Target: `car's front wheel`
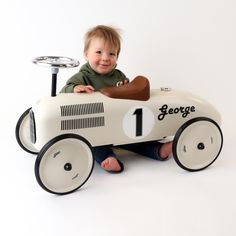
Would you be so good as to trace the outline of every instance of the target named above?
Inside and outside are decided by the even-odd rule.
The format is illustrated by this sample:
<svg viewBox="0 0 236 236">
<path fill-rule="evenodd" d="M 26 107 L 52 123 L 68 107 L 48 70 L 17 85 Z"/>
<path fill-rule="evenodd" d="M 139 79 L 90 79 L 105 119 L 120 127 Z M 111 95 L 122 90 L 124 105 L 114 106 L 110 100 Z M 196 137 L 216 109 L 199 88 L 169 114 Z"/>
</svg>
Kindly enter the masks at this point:
<svg viewBox="0 0 236 236">
<path fill-rule="evenodd" d="M 221 151 L 223 143 L 223 137 L 222 132 L 220 128 L 216 122 L 211 119 L 203 117 L 198 117 L 188 121 L 180 127 L 176 134 L 174 138 L 173 145 L 173 155 L 175 160 L 180 167 L 186 170 L 191 171 L 198 171 L 206 168 L 212 164 L 217 158 Z"/>
<path fill-rule="evenodd" d="M 65 194 L 70 193 L 76 190 L 82 186 L 89 178 L 92 172 L 94 164 L 93 153 L 92 148 L 90 144 L 87 140 L 80 136 L 75 134 L 65 134 L 56 137 L 49 141 L 42 149 L 39 153 L 36 160 L 35 165 L 35 172 L 36 178 L 40 186 L 45 190 L 51 193 L 60 194 Z"/>
</svg>

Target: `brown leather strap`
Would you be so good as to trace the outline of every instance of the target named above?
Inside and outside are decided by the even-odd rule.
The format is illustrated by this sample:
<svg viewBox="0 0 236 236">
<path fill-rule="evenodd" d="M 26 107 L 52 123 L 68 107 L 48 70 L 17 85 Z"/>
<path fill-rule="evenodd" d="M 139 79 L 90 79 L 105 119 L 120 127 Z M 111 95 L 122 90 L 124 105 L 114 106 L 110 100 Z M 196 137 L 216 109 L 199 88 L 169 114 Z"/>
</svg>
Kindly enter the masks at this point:
<svg viewBox="0 0 236 236">
<path fill-rule="evenodd" d="M 100 89 L 100 92 L 105 95 L 112 98 L 126 99 L 137 100 L 147 101 L 150 97 L 150 86 L 149 82 L 147 78 L 142 76 L 136 76 L 130 83 L 117 87 L 107 87 Z"/>
</svg>

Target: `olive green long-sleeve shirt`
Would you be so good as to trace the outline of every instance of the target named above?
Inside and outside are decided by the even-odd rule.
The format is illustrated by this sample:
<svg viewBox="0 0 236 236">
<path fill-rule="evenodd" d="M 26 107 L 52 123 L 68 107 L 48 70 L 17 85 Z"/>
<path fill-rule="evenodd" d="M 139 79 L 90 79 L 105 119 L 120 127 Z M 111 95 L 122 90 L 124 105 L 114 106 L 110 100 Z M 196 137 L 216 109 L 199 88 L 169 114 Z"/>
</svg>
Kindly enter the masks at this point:
<svg viewBox="0 0 236 236">
<path fill-rule="evenodd" d="M 66 85 L 62 88 L 60 92 L 63 93 L 73 93 L 73 90 L 76 85 L 90 85 L 94 87 L 95 91 L 97 91 L 101 89 L 102 88 L 110 86 L 116 86 L 118 82 L 123 81 L 128 79 L 124 74 L 124 73 L 117 69 L 114 69 L 109 73 L 105 75 L 101 75 L 97 73 L 90 67 L 89 63 L 85 63 L 81 68 L 80 71 L 73 76 L 67 81 Z"/>
</svg>

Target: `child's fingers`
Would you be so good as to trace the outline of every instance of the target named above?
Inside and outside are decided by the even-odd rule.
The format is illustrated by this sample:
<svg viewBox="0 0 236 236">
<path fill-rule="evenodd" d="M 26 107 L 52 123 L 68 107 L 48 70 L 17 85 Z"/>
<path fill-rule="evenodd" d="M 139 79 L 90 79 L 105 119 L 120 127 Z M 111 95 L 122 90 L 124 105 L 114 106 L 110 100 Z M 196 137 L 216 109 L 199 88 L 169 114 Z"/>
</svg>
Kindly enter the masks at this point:
<svg viewBox="0 0 236 236">
<path fill-rule="evenodd" d="M 85 92 L 93 92 L 95 90 L 92 86 L 88 85 L 89 86 L 85 86 Z"/>
<path fill-rule="evenodd" d="M 89 93 L 94 91 L 95 90 L 92 86 L 88 85 L 89 86 L 78 85 L 80 86 L 76 86 L 74 89 L 75 94 L 76 93 L 87 92 Z"/>
</svg>

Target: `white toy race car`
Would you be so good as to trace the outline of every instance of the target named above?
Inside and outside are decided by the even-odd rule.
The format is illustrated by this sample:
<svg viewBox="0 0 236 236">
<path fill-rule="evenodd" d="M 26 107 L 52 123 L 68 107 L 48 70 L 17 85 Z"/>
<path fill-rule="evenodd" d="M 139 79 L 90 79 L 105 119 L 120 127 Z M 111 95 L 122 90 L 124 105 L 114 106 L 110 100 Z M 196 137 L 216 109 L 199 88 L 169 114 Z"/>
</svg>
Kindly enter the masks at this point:
<svg viewBox="0 0 236 236">
<path fill-rule="evenodd" d="M 105 145 L 118 145 L 134 143 L 157 140 L 162 142 L 173 140 L 173 156 L 177 164 L 182 168 L 189 171 L 197 171 L 206 168 L 216 160 L 221 151 L 223 143 L 223 136 L 220 128 L 221 118 L 217 110 L 210 104 L 204 100 L 189 93 L 165 88 L 149 90 L 149 81 L 143 77 L 138 77 L 125 86 L 110 88 L 104 88 L 100 92 L 73 94 L 56 94 L 56 81 L 59 68 L 78 66 L 78 61 L 64 57 L 50 57 L 36 57 L 33 62 L 37 64 L 47 65 L 52 68 L 52 91 L 51 95 L 40 100 L 22 114 L 16 125 L 16 137 L 19 144 L 24 150 L 30 153 L 37 154 L 35 165 L 35 175 L 40 186 L 48 192 L 59 194 L 69 193 L 79 188 L 87 181 L 91 174 L 94 166 L 93 147 Z"/>
</svg>

